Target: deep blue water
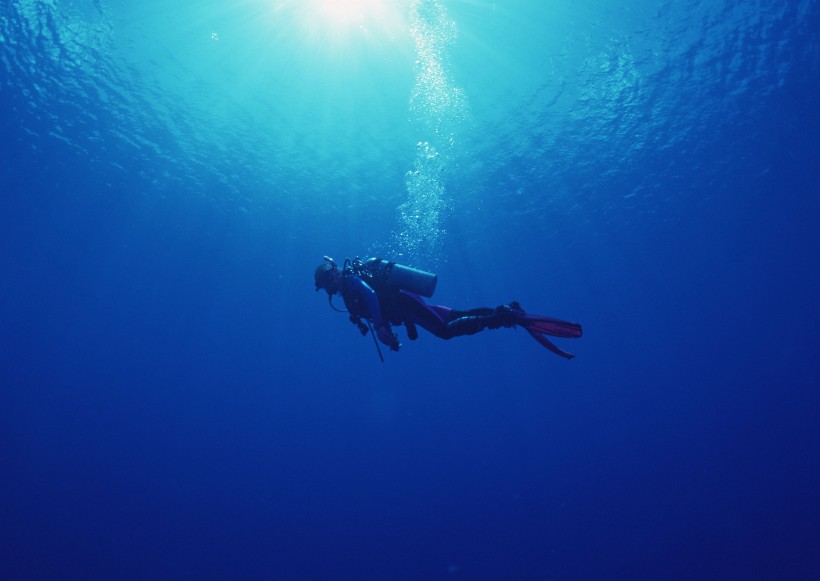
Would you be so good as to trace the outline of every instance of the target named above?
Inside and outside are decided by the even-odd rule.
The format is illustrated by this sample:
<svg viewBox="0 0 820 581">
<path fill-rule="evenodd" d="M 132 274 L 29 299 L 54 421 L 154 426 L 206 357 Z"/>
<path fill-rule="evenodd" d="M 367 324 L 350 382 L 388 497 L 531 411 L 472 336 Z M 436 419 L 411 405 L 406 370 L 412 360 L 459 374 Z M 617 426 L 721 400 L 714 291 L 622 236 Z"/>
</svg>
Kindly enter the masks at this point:
<svg viewBox="0 0 820 581">
<path fill-rule="evenodd" d="M 615 6 L 601 0 L 205 1 L 5 0 L 0 9 L 0 577 L 6 579 L 820 579 L 820 307 L 820 150 L 818 2 L 648 1 Z M 567 362 L 542 349 L 523 332 L 505 329 L 445 342 L 425 333 L 380 363 L 373 344 L 313 290 L 312 272 L 325 253 L 337 257 L 379 254 L 439 273 L 436 301 L 456 307 L 493 306 L 516 299 L 531 311 L 582 322 L 584 338 L 557 342 L 578 356 Z"/>
</svg>

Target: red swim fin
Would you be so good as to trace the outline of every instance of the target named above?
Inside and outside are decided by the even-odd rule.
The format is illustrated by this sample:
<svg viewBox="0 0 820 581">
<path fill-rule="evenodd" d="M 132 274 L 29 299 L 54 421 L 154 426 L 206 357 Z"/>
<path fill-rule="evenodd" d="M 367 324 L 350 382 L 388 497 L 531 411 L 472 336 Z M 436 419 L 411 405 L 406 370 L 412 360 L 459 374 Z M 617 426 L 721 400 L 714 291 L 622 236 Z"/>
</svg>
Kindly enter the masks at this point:
<svg viewBox="0 0 820 581">
<path fill-rule="evenodd" d="M 572 359 L 575 355 L 561 349 L 554 344 L 552 342 L 542 335 L 529 329 L 526 329 L 529 334 L 537 341 L 542 345 L 554 353 L 558 355 L 567 359 Z"/>
<path fill-rule="evenodd" d="M 519 325 L 530 331 L 542 334 L 565 338 L 578 338 L 582 336 L 582 329 L 580 324 L 549 317 L 537 315 L 525 314 L 519 317 Z"/>
<path fill-rule="evenodd" d="M 578 338 L 582 336 L 582 328 L 580 324 L 550 317 L 525 313 L 518 303 L 514 302 L 510 306 L 514 314 L 516 324 L 522 327 L 539 343 L 554 353 L 567 359 L 572 359 L 574 355 L 561 349 L 544 336 L 547 335 L 564 338 Z"/>
</svg>

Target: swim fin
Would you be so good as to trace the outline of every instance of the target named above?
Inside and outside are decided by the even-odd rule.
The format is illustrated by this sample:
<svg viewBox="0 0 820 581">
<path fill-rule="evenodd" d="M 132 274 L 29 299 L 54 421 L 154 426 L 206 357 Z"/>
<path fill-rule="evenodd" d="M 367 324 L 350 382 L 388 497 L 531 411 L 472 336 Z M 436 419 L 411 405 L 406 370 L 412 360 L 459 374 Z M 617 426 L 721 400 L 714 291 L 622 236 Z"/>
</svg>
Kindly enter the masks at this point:
<svg viewBox="0 0 820 581">
<path fill-rule="evenodd" d="M 547 335 L 564 338 L 578 338 L 582 336 L 582 328 L 580 324 L 550 317 L 525 313 L 517 302 L 512 302 L 506 311 L 513 317 L 515 324 L 522 327 L 539 343 L 554 353 L 570 360 L 574 355 L 561 349 L 544 336 Z"/>
<path fill-rule="evenodd" d="M 537 315 L 524 314 L 520 319 L 519 325 L 531 331 L 557 337 L 568 338 L 578 338 L 582 336 L 582 329 L 580 324 L 549 317 Z"/>
<path fill-rule="evenodd" d="M 567 352 L 563 350 L 558 347 L 543 335 L 525 328 L 530 335 L 543 346 L 545 347 L 554 353 L 567 359 L 572 359 L 575 355 L 571 353 Z"/>
</svg>

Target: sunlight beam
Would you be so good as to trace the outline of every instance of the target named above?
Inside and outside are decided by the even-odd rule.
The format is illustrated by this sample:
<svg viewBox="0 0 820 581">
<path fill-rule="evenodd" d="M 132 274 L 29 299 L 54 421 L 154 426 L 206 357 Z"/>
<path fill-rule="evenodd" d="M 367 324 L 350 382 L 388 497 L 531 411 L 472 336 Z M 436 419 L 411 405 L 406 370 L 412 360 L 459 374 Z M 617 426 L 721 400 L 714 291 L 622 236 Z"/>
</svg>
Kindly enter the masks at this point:
<svg viewBox="0 0 820 581">
<path fill-rule="evenodd" d="M 299 23 L 304 37 L 316 43 L 337 45 L 342 44 L 356 37 L 370 37 L 391 39 L 406 31 L 406 16 L 408 4 L 406 0 L 393 1 L 383 0 L 280 0 L 274 3 L 274 13 L 280 15 L 289 14 Z"/>
</svg>

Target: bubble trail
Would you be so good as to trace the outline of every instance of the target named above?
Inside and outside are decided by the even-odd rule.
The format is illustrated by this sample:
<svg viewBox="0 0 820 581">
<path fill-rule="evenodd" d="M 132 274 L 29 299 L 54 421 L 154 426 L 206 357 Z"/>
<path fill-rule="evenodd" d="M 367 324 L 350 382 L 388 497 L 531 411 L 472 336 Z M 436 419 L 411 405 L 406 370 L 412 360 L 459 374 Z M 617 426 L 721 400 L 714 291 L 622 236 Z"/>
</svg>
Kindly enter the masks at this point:
<svg viewBox="0 0 820 581">
<path fill-rule="evenodd" d="M 417 143 L 414 167 L 405 176 L 407 200 L 398 207 L 400 228 L 395 236 L 400 255 L 410 258 L 417 262 L 435 265 L 441 256 L 442 239 L 445 233 L 444 222 L 452 204 L 447 194 L 446 185 L 448 161 L 456 144 L 456 131 L 465 115 L 466 100 L 462 89 L 455 86 L 449 73 L 448 48 L 457 39 L 457 27 L 439 0 L 418 0 L 412 4 L 410 15 L 410 31 L 416 45 L 416 81 L 410 97 L 409 107 L 413 124 L 423 139 Z"/>
</svg>

